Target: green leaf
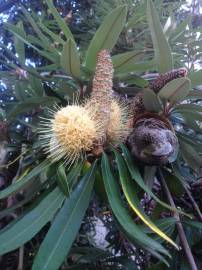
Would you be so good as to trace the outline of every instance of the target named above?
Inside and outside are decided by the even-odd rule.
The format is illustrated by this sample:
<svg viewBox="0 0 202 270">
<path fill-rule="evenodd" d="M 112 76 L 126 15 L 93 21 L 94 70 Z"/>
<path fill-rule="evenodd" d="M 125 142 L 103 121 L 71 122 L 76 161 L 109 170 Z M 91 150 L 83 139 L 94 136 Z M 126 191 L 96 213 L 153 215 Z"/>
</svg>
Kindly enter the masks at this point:
<svg viewBox="0 0 202 270">
<path fill-rule="evenodd" d="M 15 106 L 8 115 L 8 120 L 10 120 L 14 118 L 18 115 L 24 112 L 26 112 L 35 108 L 39 106 L 49 106 L 53 104 L 58 102 L 59 101 L 58 99 L 54 97 L 50 97 L 46 96 L 47 97 L 37 97 L 27 98 L 26 101 L 20 103 Z"/>
<path fill-rule="evenodd" d="M 24 65 L 25 63 L 25 53 L 24 42 L 23 42 L 17 38 L 15 35 L 14 39 L 14 43 L 16 52 L 18 54 L 19 58 L 19 62 Z M 21 30 L 21 35 L 24 36 L 25 34 L 23 23 L 24 22 L 20 21 L 17 24 L 17 26 L 19 30 L 20 32 Z"/>
<path fill-rule="evenodd" d="M 37 97 L 38 96 L 43 96 L 44 92 L 44 89 L 42 85 L 42 80 L 33 75 L 29 74 L 28 77 L 29 77 L 29 81 L 31 85 L 31 86 L 34 91 Z"/>
<path fill-rule="evenodd" d="M 202 106 L 194 104 L 182 104 L 178 105 L 175 107 L 173 111 L 176 112 L 182 113 L 185 112 L 189 113 L 190 112 L 202 112 Z"/>
<path fill-rule="evenodd" d="M 197 98 L 198 99 L 202 99 L 202 91 L 200 90 L 191 90 L 188 95 L 187 98 L 189 99 L 193 99 Z"/>
<path fill-rule="evenodd" d="M 200 112 L 194 111 L 188 110 L 190 111 L 185 110 L 181 110 L 180 113 L 183 117 L 184 119 L 185 117 L 185 123 L 188 118 L 189 120 L 195 122 L 193 121 L 197 121 L 202 122 L 202 114 Z"/>
<path fill-rule="evenodd" d="M 41 50 L 33 45 L 33 39 L 35 38 L 41 46 L 40 40 L 37 39 L 33 36 L 26 36 L 24 32 L 23 32 L 16 26 L 9 23 L 5 23 L 5 28 L 12 33 L 19 39 L 30 47 L 37 51 L 39 54 L 53 62 L 57 61 L 56 60 L 55 56 L 54 56 L 50 53 L 45 52 L 47 51 Z"/>
<path fill-rule="evenodd" d="M 179 198 L 183 195 L 185 191 L 182 183 L 179 178 L 175 175 L 169 174 L 165 174 L 164 176 L 169 189 L 171 193 L 175 196 Z"/>
<path fill-rule="evenodd" d="M 201 222 L 193 221 L 186 220 L 185 222 L 185 226 L 186 225 L 190 226 L 198 230 L 202 230 L 202 223 Z"/>
<path fill-rule="evenodd" d="M 68 253 L 77 234 L 79 229 L 86 210 L 88 206 L 90 200 L 93 187 L 96 167 L 96 162 L 90 168 L 87 174 L 84 176 L 71 194 L 71 196 L 67 198 L 63 206 L 55 218 L 43 242 L 42 243 L 34 261 L 32 270 L 46 270 L 57 270 L 60 266 Z"/>
<path fill-rule="evenodd" d="M 177 136 L 180 142 L 182 139 L 182 142 L 190 144 L 190 145 L 198 151 L 201 151 L 202 153 L 202 141 L 200 141 L 200 139 L 195 136 L 192 136 L 180 133 L 181 132 L 177 132 Z"/>
<path fill-rule="evenodd" d="M 64 70 L 67 74 L 71 74 L 74 77 L 79 77 L 80 73 L 80 62 L 78 53 L 75 42 L 71 39 L 68 39 L 66 43 L 63 46 L 63 50 L 61 56 L 61 65 Z"/>
<path fill-rule="evenodd" d="M 66 42 L 57 34 L 56 34 L 48 28 L 41 22 L 38 23 L 43 32 L 44 32 L 52 38 L 53 42 L 58 42 L 59 44 L 63 44 Z"/>
<path fill-rule="evenodd" d="M 182 214 L 188 216 L 190 216 L 177 209 L 172 207 L 158 198 L 147 185 L 146 186 L 139 172 L 139 170 L 132 159 L 132 158 L 128 150 L 125 145 L 121 144 L 121 148 L 124 155 L 124 160 L 125 158 L 126 163 L 131 175 L 132 179 L 149 195 L 158 203 L 164 207 L 172 211 L 181 213 Z"/>
<path fill-rule="evenodd" d="M 113 66 L 114 66 L 115 73 L 122 73 L 126 72 L 131 71 L 133 70 L 133 66 L 135 66 L 139 60 L 143 57 L 145 53 L 140 51 L 139 52 L 135 51 L 130 51 L 132 52 L 128 52 L 116 55 L 112 57 Z"/>
<path fill-rule="evenodd" d="M 144 72 L 148 71 L 152 69 L 152 70 L 156 70 L 156 63 L 154 59 L 146 61 L 144 61 L 136 63 L 134 63 L 134 64 L 127 67 L 126 69 L 126 66 L 123 73 L 118 73 L 114 75 L 118 76 L 122 76 L 126 74 L 127 76 L 128 74 L 128 72 Z M 135 75 L 134 76 L 135 78 Z"/>
<path fill-rule="evenodd" d="M 188 76 L 191 81 L 192 87 L 199 86 L 197 85 L 202 85 L 202 70 L 198 70 L 198 71 L 190 73 L 189 74 Z"/>
<path fill-rule="evenodd" d="M 144 80 L 141 76 L 131 73 L 133 74 L 129 74 L 125 73 L 126 74 L 119 74 L 115 75 L 115 80 L 118 79 L 118 80 L 126 82 L 127 84 L 139 86 L 141 88 L 148 87 L 149 82 L 145 79 Z"/>
<path fill-rule="evenodd" d="M 0 248 L 0 253 L 1 255 L 13 250 L 21 246 L 28 241 L 39 231 L 40 231 L 43 226 L 52 219 L 55 213 L 61 205 L 64 199 L 63 195 L 58 188 L 54 188 L 56 189 L 51 192 L 32 210 L 20 218 L 11 226 L 9 224 L 8 229 L 5 228 L 1 234 L 0 232 L 0 239 L 1 243 Z"/>
<path fill-rule="evenodd" d="M 195 117 L 199 117 L 201 119 L 201 114 L 191 113 L 187 113 L 183 112 L 183 115 L 182 115 L 187 127 L 191 128 L 192 129 L 198 133 L 202 133 L 202 128 L 199 124 L 195 119 Z M 202 120 L 200 120 L 201 123 Z"/>
<path fill-rule="evenodd" d="M 62 32 L 63 32 L 67 40 L 70 38 L 73 40 L 74 40 L 73 36 L 68 26 L 67 25 L 67 24 L 63 18 L 61 18 L 61 17 L 54 5 L 52 1 L 53 0 L 46 0 L 47 5 L 55 19 Z"/>
<path fill-rule="evenodd" d="M 110 168 L 109 161 L 105 153 L 104 154 L 103 152 L 101 165 L 102 169 L 102 173 L 105 187 L 110 205 L 115 216 L 119 223 L 123 229 L 134 243 L 139 245 L 142 247 L 147 248 L 151 248 L 155 253 L 157 250 L 157 256 L 158 252 L 168 255 L 169 255 L 162 245 L 155 241 L 144 233 L 142 231 L 135 223 L 133 219 L 129 214 L 128 210 L 125 207 L 125 205 L 119 189 L 119 186 L 117 181 L 114 177 L 112 173 Z"/>
<path fill-rule="evenodd" d="M 52 45 L 50 41 L 46 36 L 47 35 L 44 35 L 36 23 L 28 11 L 22 6 L 21 7 L 22 11 L 27 19 L 27 20 L 33 28 L 40 40 L 43 45 L 43 47 L 47 50 L 48 50 L 52 51 L 56 53 L 56 51 Z"/>
<path fill-rule="evenodd" d="M 24 81 L 22 81 L 19 80 L 15 82 L 14 88 L 14 92 L 15 96 L 20 102 L 24 102 L 27 97 L 27 94 L 25 90 L 25 87 L 27 87 L 27 83 L 26 85 Z"/>
<path fill-rule="evenodd" d="M 118 166 L 120 180 L 123 191 L 128 203 L 137 216 L 154 232 L 171 244 L 177 249 L 179 249 L 175 242 L 171 239 L 153 223 L 139 208 L 136 202 L 136 191 L 135 193 L 133 182 L 130 181 L 130 178 L 124 161 L 119 153 L 114 149 L 113 150 L 114 154 L 115 152 L 116 162 Z"/>
<path fill-rule="evenodd" d="M 191 83 L 189 79 L 187 78 L 178 78 L 169 82 L 159 91 L 158 96 L 162 101 L 169 101 L 172 105 L 180 101 L 186 97 L 191 89 Z"/>
<path fill-rule="evenodd" d="M 170 11 L 170 15 L 167 19 L 165 24 L 163 28 L 164 35 L 169 39 L 172 34 L 174 31 L 176 27 L 176 22 L 175 17 L 172 10 Z"/>
<path fill-rule="evenodd" d="M 157 62 L 158 68 L 159 73 L 165 73 L 168 71 L 173 69 L 173 63 L 171 50 L 169 45 L 163 32 L 160 22 L 158 14 L 152 1 L 148 0 L 147 3 L 147 18 L 149 26 L 151 33 L 153 45 L 155 53 L 155 57 Z"/>
<path fill-rule="evenodd" d="M 57 170 L 57 176 L 58 176 L 57 178 L 58 184 L 61 190 L 66 197 L 70 195 L 70 189 L 66 174 L 64 165 L 63 164 L 62 162 L 58 167 Z"/>
<path fill-rule="evenodd" d="M 180 142 L 180 147 L 182 155 L 187 164 L 195 171 L 198 172 L 199 170 L 202 166 L 202 156 L 200 156 L 196 150 L 189 144 L 185 143 L 181 141 Z"/>
<path fill-rule="evenodd" d="M 139 2 L 139 6 L 136 6 L 135 4 L 135 11 L 134 13 L 128 21 L 126 25 L 127 29 L 132 28 L 134 28 L 136 24 L 141 23 L 143 21 L 145 21 L 145 16 L 146 18 L 145 11 L 146 7 L 145 2 L 147 1 L 144 1 L 144 3 Z"/>
<path fill-rule="evenodd" d="M 144 105 L 147 111 L 152 112 L 157 112 L 161 111 L 162 107 L 159 100 L 157 96 L 154 92 L 153 90 L 147 88 L 143 90 L 143 99 Z"/>
<path fill-rule="evenodd" d="M 97 53 L 103 49 L 112 49 L 117 41 L 120 34 L 125 24 L 126 17 L 127 11 L 127 7 L 124 5 L 120 5 L 122 6 L 119 6 L 107 15 L 102 23 L 96 32 L 91 42 L 87 51 L 85 63 L 85 65 L 89 70 L 93 71 L 95 67 L 96 63 Z"/>
<path fill-rule="evenodd" d="M 1 108 L 0 109 L 0 120 L 3 121 L 6 119 L 6 115 L 5 111 Z"/>
<path fill-rule="evenodd" d="M 183 34 L 184 37 L 184 33 L 186 30 L 187 25 L 189 25 L 192 19 L 192 17 L 190 14 L 188 17 L 183 20 L 182 21 L 182 22 L 177 25 L 175 30 L 171 38 L 172 39 L 172 43 L 176 44 L 176 43 L 178 40 Z"/>
<path fill-rule="evenodd" d="M 70 184 L 70 191 L 72 191 L 72 190 L 77 183 L 79 176 L 82 175 L 83 177 L 83 172 L 82 172 L 84 165 L 84 161 L 82 160 L 72 168 L 70 172 L 68 172 L 67 176 L 69 184 Z M 85 172 L 86 174 L 86 171 Z"/>
<path fill-rule="evenodd" d="M 0 191 L 0 199 L 6 198 L 7 197 L 11 195 L 16 193 L 17 192 L 21 189 L 25 187 L 26 185 L 31 183 L 35 178 L 34 177 L 40 174 L 46 168 L 51 165 L 49 160 L 45 160 L 42 162 L 37 166 L 33 169 L 27 174 L 23 176 L 18 178 L 17 181 L 16 181 L 8 187 Z"/>
</svg>

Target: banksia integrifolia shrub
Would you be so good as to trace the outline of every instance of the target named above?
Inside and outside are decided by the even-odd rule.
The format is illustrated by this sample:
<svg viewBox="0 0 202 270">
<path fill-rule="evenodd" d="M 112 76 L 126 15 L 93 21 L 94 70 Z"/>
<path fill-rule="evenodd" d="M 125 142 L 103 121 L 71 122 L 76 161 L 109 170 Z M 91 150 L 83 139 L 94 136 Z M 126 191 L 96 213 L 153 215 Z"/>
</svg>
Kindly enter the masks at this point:
<svg viewBox="0 0 202 270">
<path fill-rule="evenodd" d="M 134 125 L 134 128 L 128 139 L 128 143 L 131 149 L 132 154 L 136 159 L 149 165 L 161 165 L 165 164 L 172 159 L 172 157 L 176 156 L 178 149 L 178 141 L 171 123 L 170 124 L 169 120 L 157 114 L 153 113 L 145 113 L 136 118 Z"/>
</svg>

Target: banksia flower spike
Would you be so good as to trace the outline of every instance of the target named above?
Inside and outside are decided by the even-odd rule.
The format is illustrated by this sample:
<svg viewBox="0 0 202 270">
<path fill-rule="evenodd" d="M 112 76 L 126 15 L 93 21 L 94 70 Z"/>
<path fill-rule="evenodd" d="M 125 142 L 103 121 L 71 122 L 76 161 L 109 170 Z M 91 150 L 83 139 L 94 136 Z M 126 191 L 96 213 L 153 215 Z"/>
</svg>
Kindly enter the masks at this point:
<svg viewBox="0 0 202 270">
<path fill-rule="evenodd" d="M 125 140 L 130 132 L 128 125 L 128 119 L 129 117 L 127 104 L 113 97 L 112 85 L 113 75 L 113 67 L 110 55 L 105 49 L 98 54 L 95 75 L 93 81 L 92 92 L 90 97 L 84 104 L 78 105 L 76 104 L 57 109 L 53 114 L 52 119 L 46 119 L 43 121 L 40 136 L 44 143 L 43 144 L 45 150 L 54 161 L 64 158 L 67 164 L 71 164 L 75 161 L 84 156 L 86 152 L 91 153 L 96 156 L 100 155 L 103 151 L 104 147 L 110 143 L 116 144 Z"/>
<path fill-rule="evenodd" d="M 64 158 L 67 164 L 71 165 L 72 163 L 80 158 L 82 158 L 85 153 L 93 149 L 94 143 L 98 135 L 96 131 L 100 129 L 98 122 L 92 117 L 94 113 L 92 109 L 77 105 L 70 105 L 59 109 L 53 114 L 53 119 L 46 119 L 43 121 L 41 131 L 40 129 L 41 138 L 44 142 L 43 145 L 46 151 L 53 160 L 53 161 L 57 161 Z"/>
<path fill-rule="evenodd" d="M 110 55 L 108 51 L 107 50 L 103 50 L 98 53 L 95 74 L 93 80 L 91 96 L 89 100 L 87 101 L 86 106 L 87 108 L 91 107 L 95 108 L 95 113 L 94 118 L 101 123 L 102 134 L 101 138 L 97 138 L 98 145 L 99 144 L 103 144 L 106 140 L 106 134 L 110 119 L 110 114 L 112 97 L 113 73 L 113 67 Z"/>
<path fill-rule="evenodd" d="M 110 55 L 107 50 L 103 50 L 98 53 L 95 75 L 93 81 L 92 91 L 91 96 L 89 100 L 85 106 L 89 107 L 93 106 L 96 110 L 95 119 L 99 120 L 100 125 L 102 130 L 102 137 L 97 139 L 97 145 L 98 153 L 101 152 L 104 145 L 110 143 L 116 144 L 124 141 L 129 134 L 130 133 L 129 124 L 128 124 L 130 116 L 129 115 L 129 109 L 126 103 L 117 99 L 113 97 L 113 92 L 112 88 L 113 84 L 113 67 Z"/>
<path fill-rule="evenodd" d="M 156 93 L 157 93 L 169 82 L 175 79 L 183 77 L 186 77 L 187 73 L 187 69 L 185 68 L 182 68 L 174 70 L 168 72 L 164 74 L 160 74 L 156 79 L 149 83 L 149 89 L 151 89 Z M 143 97 L 143 92 L 140 92 L 132 99 L 131 103 L 130 108 L 132 112 L 134 120 L 137 117 L 141 114 L 145 113 L 146 111 L 144 106 Z"/>
<path fill-rule="evenodd" d="M 123 101 L 116 98 L 113 98 L 111 104 L 110 120 L 109 123 L 107 130 L 107 141 L 110 143 L 114 144 L 118 144 L 125 141 L 131 131 L 130 125 L 130 121 L 132 118 L 132 114 L 130 114 L 130 109 L 127 103 Z"/>
</svg>

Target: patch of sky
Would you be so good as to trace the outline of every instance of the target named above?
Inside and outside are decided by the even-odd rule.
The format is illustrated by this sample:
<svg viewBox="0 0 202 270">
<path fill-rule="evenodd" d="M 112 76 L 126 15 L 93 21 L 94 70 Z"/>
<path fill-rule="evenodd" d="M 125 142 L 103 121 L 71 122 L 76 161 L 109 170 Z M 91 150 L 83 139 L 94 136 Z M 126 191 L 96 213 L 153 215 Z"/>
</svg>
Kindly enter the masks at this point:
<svg viewBox="0 0 202 270">
<path fill-rule="evenodd" d="M 25 61 L 25 65 L 28 66 L 36 67 L 36 64 L 32 61 L 30 59 L 26 59 Z"/>
</svg>

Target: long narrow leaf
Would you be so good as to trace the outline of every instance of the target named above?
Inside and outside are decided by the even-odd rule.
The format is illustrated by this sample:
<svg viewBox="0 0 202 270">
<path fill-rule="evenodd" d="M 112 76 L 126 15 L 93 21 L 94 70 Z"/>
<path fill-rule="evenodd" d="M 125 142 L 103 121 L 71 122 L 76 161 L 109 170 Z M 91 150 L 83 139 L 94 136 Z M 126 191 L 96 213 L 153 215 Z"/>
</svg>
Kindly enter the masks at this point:
<svg viewBox="0 0 202 270">
<path fill-rule="evenodd" d="M 102 171 L 103 179 L 108 198 L 109 202 L 113 212 L 119 223 L 123 229 L 127 234 L 133 242 L 143 247 L 150 247 L 155 251 L 168 255 L 170 254 L 165 250 L 165 248 L 164 247 L 144 233 L 142 231 L 135 223 L 131 216 L 130 216 L 128 211 L 125 207 L 123 200 L 121 196 L 117 181 L 115 179 L 111 171 L 108 158 L 107 158 L 106 154 L 103 153 L 102 158 Z"/>
<path fill-rule="evenodd" d="M 0 248 L 0 253 L 1 255 L 6 253 L 17 248 L 22 245 L 26 242 L 30 240 L 44 225 L 52 219 L 55 213 L 61 205 L 65 197 L 57 187 L 52 192 L 47 195 L 35 208 L 26 214 L 16 222 L 13 226 L 9 226 L 8 230 L 4 229 L 0 235 L 0 239 L 1 243 Z"/>
<path fill-rule="evenodd" d="M 158 65 L 159 73 L 164 73 L 170 70 L 173 68 L 172 55 L 170 47 L 163 32 L 163 30 L 161 26 L 158 14 L 152 1 L 153 0 L 148 0 L 147 3 L 147 18 L 149 26 L 151 33 L 154 49 L 155 53 L 155 57 Z"/>
<path fill-rule="evenodd" d="M 32 41 L 30 41 L 30 40 L 32 36 L 27 36 L 16 27 L 16 26 L 9 23 L 6 23 L 5 26 L 9 32 L 10 31 L 12 33 L 23 42 L 27 45 L 35 50 L 41 55 L 53 62 L 55 61 L 55 57 L 53 57 L 50 53 L 44 52 L 46 51 L 41 50 L 35 46 L 34 46 Z"/>
<path fill-rule="evenodd" d="M 97 54 L 100 50 L 105 49 L 112 49 L 117 41 L 118 38 L 125 24 L 127 9 L 125 5 L 123 5 L 118 7 L 108 14 L 96 32 L 89 46 L 86 57 L 85 66 L 90 70 L 94 70 L 94 66 L 95 68 Z"/>
<path fill-rule="evenodd" d="M 115 73 L 122 73 L 126 72 L 131 71 L 133 70 L 133 66 L 135 66 L 139 60 L 143 57 L 145 53 L 142 51 L 130 51 L 132 52 L 128 52 L 116 55 L 112 57 L 113 66 L 114 66 Z"/>
<path fill-rule="evenodd" d="M 164 207 L 172 211 L 177 212 L 178 212 L 189 217 L 190 217 L 189 215 L 183 212 L 176 208 L 171 207 L 171 206 L 159 199 L 145 183 L 141 176 L 139 172 L 139 170 L 136 165 L 135 165 L 129 152 L 125 145 L 121 144 L 121 148 L 124 154 L 124 158 L 126 162 L 128 168 L 130 172 L 132 178 L 146 193 L 150 195 L 153 199 Z"/>
<path fill-rule="evenodd" d="M 134 188 L 133 184 L 130 180 L 130 178 L 124 161 L 120 154 L 114 149 L 115 156 L 116 158 L 116 162 L 118 166 L 119 174 L 122 188 L 125 196 L 130 206 L 138 217 L 153 231 L 165 240 L 171 244 L 177 249 L 179 249 L 175 242 L 171 239 L 162 231 L 144 214 L 142 214 L 141 210 L 139 210 L 135 200 L 136 192 L 134 192 Z"/>
<path fill-rule="evenodd" d="M 6 198 L 7 197 L 11 195 L 16 193 L 17 192 L 21 189 L 23 188 L 32 181 L 33 181 L 34 177 L 38 175 L 46 168 L 50 165 L 50 161 L 49 160 L 45 160 L 42 162 L 32 170 L 26 175 L 21 177 L 14 183 L 5 189 L 1 191 L 0 192 L 0 199 Z"/>
<path fill-rule="evenodd" d="M 58 102 L 59 101 L 58 99 L 54 97 L 50 97 L 46 96 L 47 97 L 37 97 L 27 98 L 25 101 L 18 104 L 13 108 L 9 114 L 8 113 L 7 119 L 10 120 L 20 114 L 27 111 L 37 107 L 38 106 L 49 106 L 53 104 Z"/>
<path fill-rule="evenodd" d="M 43 44 L 43 48 L 44 47 L 48 50 L 55 52 L 56 52 L 56 51 L 52 45 L 50 41 L 41 31 L 37 24 L 32 17 L 28 11 L 22 6 L 21 7 L 22 11 L 27 19 L 28 21 L 31 25 L 38 36 Z"/>
<path fill-rule="evenodd" d="M 63 46 L 63 50 L 61 56 L 61 65 L 62 67 L 66 73 L 71 75 L 74 77 L 79 77 L 80 73 L 80 62 L 78 53 L 75 42 L 70 39 L 68 39 L 66 43 Z"/>
<path fill-rule="evenodd" d="M 25 64 L 25 53 L 24 42 L 23 42 L 17 38 L 15 35 L 14 39 L 15 49 L 17 53 L 19 58 L 19 62 L 22 64 Z M 19 31 L 21 31 L 22 36 L 26 34 L 25 33 L 23 23 L 22 21 L 19 21 L 17 24 Z"/>
<path fill-rule="evenodd" d="M 90 200 L 93 187 L 96 167 L 96 162 L 89 170 L 87 174 L 82 178 L 80 182 L 75 189 L 71 194 L 66 200 L 63 206 L 57 215 L 52 225 L 40 247 L 40 248 L 34 262 L 32 270 L 57 270 L 60 266 L 68 253 L 77 234 L 79 229 L 86 210 L 88 206 Z"/>
<path fill-rule="evenodd" d="M 66 38 L 67 39 L 72 38 L 70 39 L 74 40 L 73 36 L 68 26 L 67 25 L 67 24 L 64 19 L 63 20 L 57 10 L 53 4 L 52 0 L 46 0 L 47 5 L 55 19 L 62 32 L 63 32 Z"/>
<path fill-rule="evenodd" d="M 187 78 L 178 78 L 173 80 L 168 83 L 162 88 L 158 94 L 158 97 L 163 101 L 168 101 L 172 103 L 170 104 L 174 104 L 184 99 L 188 94 L 191 89 L 191 83 L 189 79 Z"/>
</svg>

